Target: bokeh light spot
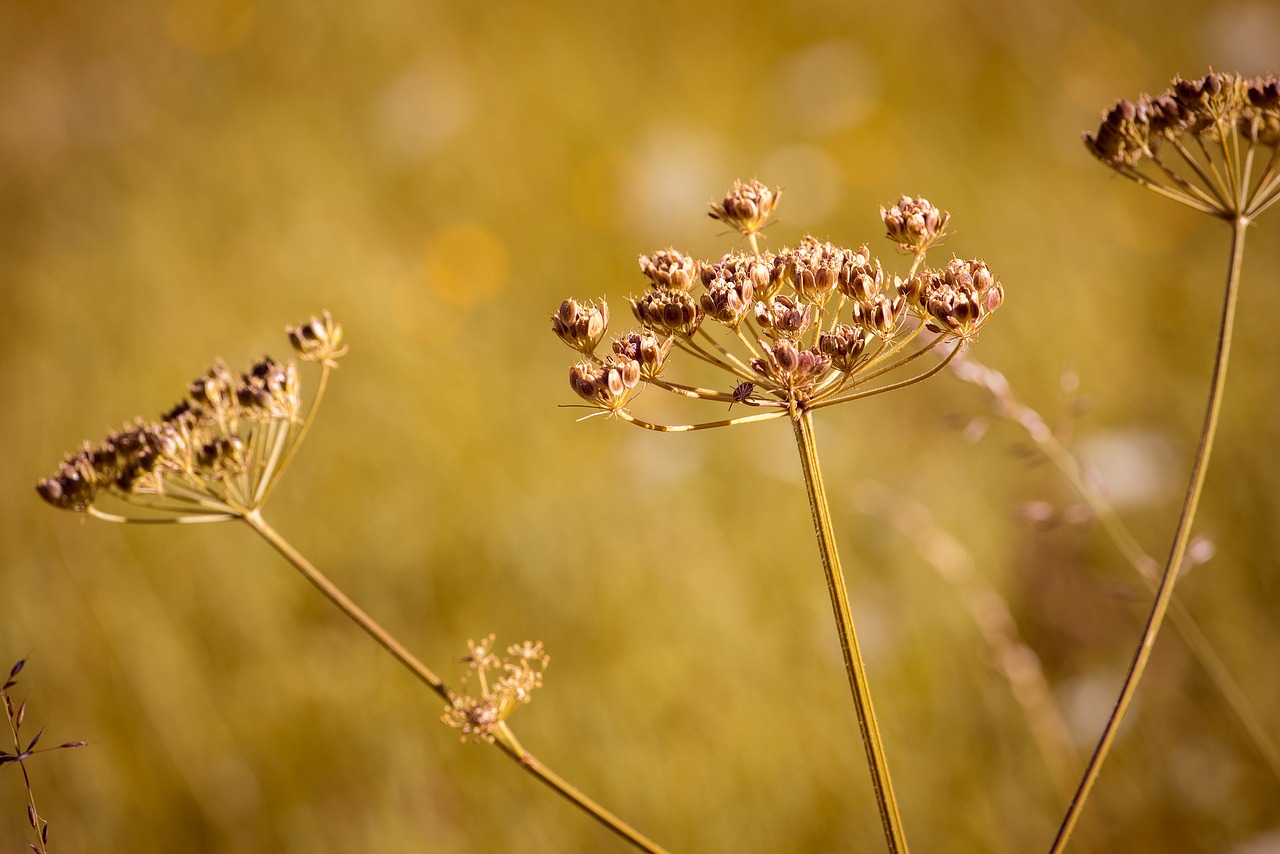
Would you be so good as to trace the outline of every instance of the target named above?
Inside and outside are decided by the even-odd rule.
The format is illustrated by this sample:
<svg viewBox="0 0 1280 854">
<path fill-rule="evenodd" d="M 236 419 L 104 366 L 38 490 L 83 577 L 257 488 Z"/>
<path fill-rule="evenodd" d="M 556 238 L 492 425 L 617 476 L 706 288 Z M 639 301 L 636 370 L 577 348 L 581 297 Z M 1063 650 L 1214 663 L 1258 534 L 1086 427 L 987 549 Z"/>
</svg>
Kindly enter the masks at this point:
<svg viewBox="0 0 1280 854">
<path fill-rule="evenodd" d="M 196 56 L 208 58 L 223 54 L 233 49 L 241 43 L 249 31 L 254 18 L 253 0 L 174 0 L 169 5 L 166 21 L 166 32 L 171 42 L 180 49 Z"/>
<path fill-rule="evenodd" d="M 469 222 L 461 222 L 448 225 L 433 236 L 427 244 L 422 265 L 422 274 L 433 293 L 456 305 L 463 306 L 473 305 L 493 298 L 505 287 L 509 274 L 509 253 L 503 241 L 482 225 Z"/>
</svg>

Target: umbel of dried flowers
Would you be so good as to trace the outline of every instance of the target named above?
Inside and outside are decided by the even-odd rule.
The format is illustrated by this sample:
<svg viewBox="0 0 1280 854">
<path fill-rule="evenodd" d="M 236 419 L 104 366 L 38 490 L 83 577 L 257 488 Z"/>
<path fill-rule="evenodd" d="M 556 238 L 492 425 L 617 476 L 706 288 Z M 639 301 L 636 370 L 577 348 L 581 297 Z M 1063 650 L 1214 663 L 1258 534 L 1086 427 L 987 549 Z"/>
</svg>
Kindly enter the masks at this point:
<svg viewBox="0 0 1280 854">
<path fill-rule="evenodd" d="M 922 198 L 905 197 L 880 211 L 889 239 L 913 259 L 904 276 L 890 275 L 865 244 L 847 248 L 810 236 L 777 252 L 759 251 L 757 238 L 782 194 L 754 181 L 734 183 L 722 201 L 711 204 L 710 217 L 734 227 L 752 243 L 752 251 L 732 251 L 716 261 L 696 260 L 671 247 L 640 258 L 639 266 L 648 288 L 628 301 L 638 326 L 617 336 L 603 355 L 599 351 L 608 329 L 609 313 L 605 300 L 589 303 L 567 298 L 552 317 L 553 333 L 582 356 L 570 369 L 570 387 L 588 406 L 650 429 L 683 430 L 760 420 L 843 402 L 874 393 L 865 385 L 947 343 L 950 354 L 974 339 L 1003 301 L 1004 288 L 982 260 L 953 258 L 937 269 L 924 264 L 926 252 L 943 240 L 950 215 Z M 628 410 L 637 395 L 650 385 L 681 396 L 770 410 L 758 416 L 667 428 L 637 419 Z M 677 358 L 712 367 L 727 377 L 722 387 L 706 388 L 669 379 L 668 364 Z"/>
<path fill-rule="evenodd" d="M 309 410 L 305 408 L 297 364 L 291 359 L 282 363 L 266 356 L 243 372 L 232 372 L 220 359 L 189 384 L 186 397 L 154 421 L 137 420 L 94 445 L 88 443 L 65 459 L 54 476 L 40 480 L 35 488 L 43 499 L 55 507 L 114 521 L 215 521 L 240 517 L 261 506 L 296 452 L 323 393 L 324 379 Z M 302 360 L 320 363 L 326 376 L 345 352 L 342 327 L 326 312 L 286 331 L 293 348 Z M 113 512 L 102 509 L 104 499 L 111 500 Z"/>
</svg>

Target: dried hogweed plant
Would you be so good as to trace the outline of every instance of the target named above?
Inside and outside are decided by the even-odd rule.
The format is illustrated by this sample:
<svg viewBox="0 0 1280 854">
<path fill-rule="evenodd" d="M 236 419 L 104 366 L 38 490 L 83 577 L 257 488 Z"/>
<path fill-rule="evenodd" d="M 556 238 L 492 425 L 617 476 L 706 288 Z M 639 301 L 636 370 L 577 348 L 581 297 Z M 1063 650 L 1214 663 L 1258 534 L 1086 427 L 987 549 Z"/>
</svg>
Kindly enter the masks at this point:
<svg viewBox="0 0 1280 854">
<path fill-rule="evenodd" d="M 21 771 L 26 800 L 27 821 L 36 837 L 36 842 L 28 842 L 28 848 L 37 854 L 48 854 L 49 823 L 38 811 L 26 762 L 37 754 L 57 750 L 78 748 L 88 745 L 87 741 L 70 741 L 51 747 L 41 748 L 37 747 L 44 732 L 43 728 L 28 741 L 21 733 L 26 717 L 27 707 L 25 702 L 14 705 L 12 690 L 17 684 L 17 677 L 26 664 L 25 658 L 14 664 L 0 690 L 0 695 L 8 725 L 13 752 L 0 750 L 0 767 L 16 763 Z"/>
<path fill-rule="evenodd" d="M 792 425 L 855 708 L 889 851 L 906 851 L 906 842 L 845 588 L 814 438 L 813 412 L 911 386 L 937 373 L 976 337 L 1003 300 L 1003 287 L 983 261 L 953 258 L 939 268 L 925 265 L 926 253 L 944 238 L 949 215 L 922 198 L 905 198 L 880 212 L 890 240 L 913 259 L 903 277 L 889 274 L 865 245 L 850 249 L 807 236 L 797 245 L 770 252 L 760 250 L 759 237 L 781 193 L 755 181 L 733 184 L 722 201 L 711 204 L 710 216 L 742 234 L 750 251 L 733 251 L 716 261 L 695 260 L 671 248 L 640 257 L 640 269 L 649 287 L 629 304 L 639 326 L 623 333 L 602 349 L 609 322 L 608 304 L 565 300 L 551 320 L 554 333 L 581 356 L 568 373 L 571 387 L 591 409 L 649 431 L 679 433 L 787 418 Z M 682 425 L 657 424 L 637 417 L 630 409 L 639 394 L 648 387 L 691 399 L 751 409 L 752 414 Z M 670 367 L 677 359 L 718 377 L 719 387 L 696 385 L 672 378 Z M 892 380 L 935 351 L 942 357 L 903 379 Z"/>
<path fill-rule="evenodd" d="M 1187 554 L 1194 519 L 1214 442 L 1226 379 L 1247 229 L 1280 197 L 1280 79 L 1275 75 L 1254 79 L 1213 71 L 1199 80 L 1173 79 L 1170 88 L 1157 97 L 1143 95 L 1136 101 L 1121 100 L 1107 111 L 1098 130 L 1083 137 L 1087 149 L 1100 163 L 1158 194 L 1230 224 L 1232 243 L 1207 404 L 1184 501 L 1145 627 L 1117 700 L 1062 822 L 1052 849 L 1055 854 L 1065 847 L 1133 697 L 1173 598 L 1174 588 Z"/>
<path fill-rule="evenodd" d="M 233 372 L 220 360 L 189 384 L 186 398 L 155 421 L 137 421 L 66 457 L 55 475 L 37 483 L 38 494 L 53 506 L 110 522 L 143 524 L 243 522 L 262 537 L 328 599 L 446 703 L 443 722 L 462 729 L 464 736 L 497 746 L 523 768 L 636 847 L 655 853 L 662 849 L 569 784 L 522 747 L 506 721 L 516 708 L 529 702 L 549 660 L 540 643 L 526 642 L 509 648 L 506 660 L 492 654 L 493 635 L 480 644 L 470 641 L 470 653 L 462 659 L 477 673 L 478 695 L 458 694 L 300 553 L 263 518 L 262 508 L 296 455 L 318 411 L 332 372 L 347 352 L 342 327 L 327 312 L 285 330 L 299 360 L 318 364 L 321 372 L 310 405 L 305 402 L 298 363 L 264 357 L 245 372 Z"/>
</svg>

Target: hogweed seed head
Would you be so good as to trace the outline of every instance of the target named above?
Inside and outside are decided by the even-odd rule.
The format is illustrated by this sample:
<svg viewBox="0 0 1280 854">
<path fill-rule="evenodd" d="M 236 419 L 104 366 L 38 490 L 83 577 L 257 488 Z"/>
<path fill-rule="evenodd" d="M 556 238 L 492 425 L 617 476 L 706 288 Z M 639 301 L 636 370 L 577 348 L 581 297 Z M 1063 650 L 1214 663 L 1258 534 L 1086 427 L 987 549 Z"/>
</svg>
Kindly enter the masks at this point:
<svg viewBox="0 0 1280 854">
<path fill-rule="evenodd" d="M 632 397 L 639 389 L 642 376 L 640 363 L 634 359 L 609 357 L 601 366 L 588 362 L 579 362 L 570 368 L 570 385 L 577 394 L 591 405 L 605 412 L 615 413 L 625 408 Z"/>
<path fill-rule="evenodd" d="M 740 181 L 735 181 L 722 201 L 710 203 L 709 217 L 724 222 L 746 236 L 753 235 L 761 231 L 781 196 L 781 189 L 771 189 L 757 180 L 745 184 Z"/>
<path fill-rule="evenodd" d="M 675 340 L 670 336 L 660 339 L 651 330 L 644 329 L 626 333 L 613 343 L 613 352 L 624 360 L 631 360 L 639 363 L 642 377 L 648 380 L 658 377 L 665 366 Z"/>
<path fill-rule="evenodd" d="M 660 335 L 672 335 L 684 338 L 690 338 L 701 325 L 706 314 L 690 294 L 680 291 L 651 291 L 638 300 L 630 300 L 635 317 L 647 328 Z"/>
<path fill-rule="evenodd" d="M 1275 75 L 1249 80 L 1237 75 L 1212 72 L 1194 81 L 1175 77 L 1166 91 L 1158 96 L 1142 95 L 1135 101 L 1122 99 L 1106 110 L 1097 130 L 1083 135 L 1087 151 L 1103 164 L 1149 188 L 1200 211 L 1229 219 L 1239 216 L 1251 217 L 1269 206 L 1280 191 L 1271 166 L 1257 172 L 1247 166 L 1255 154 L 1254 147 L 1269 148 L 1273 159 L 1280 144 L 1280 81 Z"/>
<path fill-rule="evenodd" d="M 553 332 L 566 344 L 584 355 L 591 355 L 607 331 L 608 325 L 608 312 L 607 303 L 602 299 L 598 308 L 594 303 L 583 305 L 572 299 L 566 299 L 551 319 Z"/>
<path fill-rule="evenodd" d="M 455 695 L 441 718 L 443 723 L 461 730 L 461 740 L 495 742 L 500 727 L 518 707 L 531 701 L 533 691 L 542 686 L 543 673 L 551 661 L 541 642 L 528 641 L 508 647 L 505 656 L 500 657 L 493 652 L 494 635 L 490 634 L 480 642 L 468 641 L 469 653 L 457 659 L 469 669 L 463 680 L 463 686 L 473 674 L 479 689 L 478 695 Z M 500 673 L 497 679 L 491 680 L 485 675 L 492 672 Z"/>
<path fill-rule="evenodd" d="M 187 386 L 188 396 L 153 422 L 138 420 L 119 431 L 112 431 L 96 446 L 88 444 L 66 458 L 53 476 L 37 482 L 36 491 L 45 501 L 56 507 L 121 522 L 129 517 L 100 512 L 97 505 L 104 496 L 144 511 L 140 518 L 177 520 L 229 518 L 246 514 L 261 505 L 305 433 L 306 420 L 315 412 L 315 402 L 304 419 L 301 385 L 296 364 L 263 357 L 245 373 L 235 374 L 220 359 Z M 320 362 L 327 371 L 343 353 L 341 327 L 327 314 L 287 330 L 291 341 L 306 360 Z"/>
<path fill-rule="evenodd" d="M 924 266 L 926 251 L 945 237 L 950 215 L 925 199 L 904 196 L 890 209 L 880 209 L 890 238 L 914 254 L 908 279 L 890 275 L 864 243 L 849 248 L 812 236 L 774 252 L 759 252 L 753 235 L 776 204 L 777 194 L 758 182 L 747 185 L 737 182 L 713 209 L 713 218 L 731 223 L 752 238 L 752 251 L 732 251 L 716 261 L 695 260 L 670 247 L 638 260 L 651 287 L 629 302 L 641 327 L 615 338 L 609 357 L 596 356 L 590 344 L 570 371 L 570 386 L 589 406 L 646 429 L 680 432 L 764 421 L 881 393 L 931 376 L 937 369 L 920 371 L 913 379 L 860 389 L 862 383 L 905 367 L 940 343 L 951 343 L 948 360 L 976 335 L 1003 299 L 1003 288 L 982 262 L 954 260 L 939 271 Z M 769 410 L 745 417 L 674 426 L 649 423 L 625 411 L 645 383 L 678 396 Z M 719 370 L 731 379 L 723 385 L 689 384 L 671 379 L 672 361 L 691 360 L 703 370 Z M 562 337 L 580 311 L 576 303 L 566 301 L 554 327 Z M 921 338 L 914 350 L 910 346 L 924 330 L 936 336 Z"/>
<path fill-rule="evenodd" d="M 642 272 L 650 281 L 654 287 L 660 290 L 674 290 L 686 292 L 690 290 L 698 279 L 699 272 L 697 262 L 672 248 L 656 251 L 651 256 L 640 256 L 639 263 Z"/>
<path fill-rule="evenodd" d="M 922 254 L 946 237 L 945 229 L 950 217 L 949 212 L 936 208 L 924 197 L 910 197 L 903 195 L 893 207 L 880 207 L 880 216 L 886 227 L 888 239 L 914 254 Z"/>
<path fill-rule="evenodd" d="M 336 367 L 336 360 L 347 353 L 348 349 L 343 343 L 343 327 L 334 321 L 327 309 L 318 317 L 314 316 L 304 323 L 297 326 L 286 327 L 286 332 L 294 349 L 304 361 L 314 361 Z"/>
</svg>

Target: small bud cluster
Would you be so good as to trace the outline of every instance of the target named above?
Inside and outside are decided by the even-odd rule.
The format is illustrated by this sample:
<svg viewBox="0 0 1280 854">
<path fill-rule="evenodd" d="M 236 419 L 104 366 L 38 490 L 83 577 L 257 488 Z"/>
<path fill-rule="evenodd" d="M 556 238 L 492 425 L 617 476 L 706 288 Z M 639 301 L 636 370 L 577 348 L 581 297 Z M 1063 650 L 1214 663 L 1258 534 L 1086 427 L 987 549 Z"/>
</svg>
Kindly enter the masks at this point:
<svg viewBox="0 0 1280 854">
<path fill-rule="evenodd" d="M 1255 214 L 1277 195 L 1274 166 L 1268 166 L 1251 187 L 1249 169 L 1237 169 L 1241 149 L 1270 148 L 1273 158 L 1280 147 L 1280 79 L 1275 75 L 1249 80 L 1238 75 L 1213 72 L 1198 80 L 1174 79 L 1169 88 L 1158 96 L 1142 95 L 1136 101 L 1120 100 L 1105 112 L 1098 131 L 1084 134 L 1084 145 L 1097 160 L 1125 175 L 1201 210 L 1223 216 Z M 1141 171 L 1148 161 L 1154 168 Z"/>
<path fill-rule="evenodd" d="M 755 180 L 745 184 L 736 180 L 722 201 L 710 203 L 709 217 L 728 224 L 745 236 L 753 235 L 760 231 L 777 204 L 781 194 L 781 189 L 772 189 Z"/>
<path fill-rule="evenodd" d="M 188 396 L 154 422 L 138 420 L 119 431 L 112 431 L 96 446 L 87 443 L 64 460 L 55 476 L 40 480 L 35 489 L 45 501 L 58 508 L 101 515 L 96 509 L 103 495 L 162 514 L 191 515 L 242 515 L 260 504 L 300 438 L 304 421 L 302 393 L 297 366 L 292 360 L 282 364 L 266 356 L 242 373 L 233 373 L 220 359 L 188 385 Z M 286 330 L 301 358 L 330 366 L 347 350 L 342 344 L 342 328 L 327 314 Z"/>
<path fill-rule="evenodd" d="M 880 212 L 890 240 L 912 253 L 913 263 L 905 278 L 889 275 L 867 246 L 844 247 L 810 236 L 777 252 L 734 251 L 715 261 L 697 261 L 670 247 L 638 259 L 647 289 L 629 302 L 640 328 L 625 332 L 613 342 L 611 356 L 595 354 L 608 326 L 607 311 L 566 299 L 552 319 L 554 333 L 586 358 L 570 368 L 570 386 L 590 407 L 631 419 L 625 409 L 643 387 L 652 384 L 682 396 L 795 410 L 830 399 L 858 385 L 870 372 L 890 370 L 912 353 L 903 348 L 925 331 L 916 354 L 946 341 L 957 346 L 972 340 L 1003 301 L 1003 288 L 981 260 L 952 259 L 940 270 L 924 265 L 925 252 L 944 237 L 950 214 L 922 198 L 905 197 Z M 753 241 L 781 194 L 758 183 L 738 183 L 712 209 L 713 218 L 732 223 Z M 664 373 L 677 351 L 722 370 L 733 378 L 723 389 L 707 389 L 669 381 Z"/>
<path fill-rule="evenodd" d="M 540 642 L 527 641 L 507 648 L 505 656 L 500 657 L 494 651 L 495 634 L 490 634 L 480 641 L 468 640 L 469 652 L 456 660 L 468 668 L 461 683 L 465 692 L 471 676 L 475 677 L 478 687 L 474 695 L 465 693 L 454 697 L 441 719 L 445 723 L 462 731 L 462 740 L 494 742 L 496 729 L 520 706 L 531 701 L 532 692 L 542 686 L 542 675 L 551 660 Z"/>
</svg>

